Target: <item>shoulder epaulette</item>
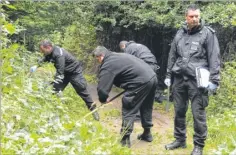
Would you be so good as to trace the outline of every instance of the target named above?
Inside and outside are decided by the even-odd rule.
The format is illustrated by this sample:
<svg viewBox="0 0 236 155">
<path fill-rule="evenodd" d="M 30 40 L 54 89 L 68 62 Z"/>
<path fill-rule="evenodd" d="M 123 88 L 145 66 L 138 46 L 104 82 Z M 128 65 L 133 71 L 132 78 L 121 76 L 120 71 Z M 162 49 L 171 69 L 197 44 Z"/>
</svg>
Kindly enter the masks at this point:
<svg viewBox="0 0 236 155">
<path fill-rule="evenodd" d="M 210 26 L 206 26 L 211 32 L 215 33 L 216 31 L 212 28 Z"/>
<path fill-rule="evenodd" d="M 183 28 L 182 28 L 178 30 L 177 33 L 177 34 L 180 33 L 184 33 L 184 32 Z"/>
<path fill-rule="evenodd" d="M 176 34 L 175 37 L 175 39 L 177 42 L 182 38 L 184 31 L 183 29 L 179 29 Z"/>
</svg>

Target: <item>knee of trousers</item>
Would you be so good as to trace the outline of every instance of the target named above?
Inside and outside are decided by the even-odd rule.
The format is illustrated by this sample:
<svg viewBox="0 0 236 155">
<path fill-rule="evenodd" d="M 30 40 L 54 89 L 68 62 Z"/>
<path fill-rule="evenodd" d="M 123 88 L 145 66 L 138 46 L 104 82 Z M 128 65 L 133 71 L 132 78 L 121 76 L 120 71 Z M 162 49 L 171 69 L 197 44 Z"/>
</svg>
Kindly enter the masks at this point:
<svg viewBox="0 0 236 155">
<path fill-rule="evenodd" d="M 132 133 L 133 129 L 134 122 L 131 120 L 123 120 L 122 123 L 121 134 L 128 135 L 130 135 Z"/>
<path fill-rule="evenodd" d="M 180 118 L 185 118 L 186 117 L 186 113 L 185 109 L 181 108 L 175 108 L 175 117 Z"/>
</svg>

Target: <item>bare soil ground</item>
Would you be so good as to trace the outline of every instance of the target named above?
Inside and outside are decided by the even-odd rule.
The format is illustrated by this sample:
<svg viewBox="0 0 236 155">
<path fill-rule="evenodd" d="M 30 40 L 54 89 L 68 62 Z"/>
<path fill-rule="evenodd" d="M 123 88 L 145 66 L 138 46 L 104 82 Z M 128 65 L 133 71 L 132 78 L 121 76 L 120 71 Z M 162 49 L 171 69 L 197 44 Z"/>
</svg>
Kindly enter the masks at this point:
<svg viewBox="0 0 236 155">
<path fill-rule="evenodd" d="M 173 141 L 174 140 L 173 135 L 173 106 L 169 113 L 164 110 L 164 105 L 162 104 L 155 103 L 153 113 L 153 123 L 154 125 L 152 129 L 153 138 L 154 138 L 153 142 L 148 142 L 142 141 L 137 139 L 138 134 L 143 132 L 140 121 L 136 121 L 134 125 L 134 130 L 131 136 L 131 144 L 132 154 L 137 155 L 174 155 L 185 155 L 190 154 L 193 147 L 192 142 L 192 136 L 187 136 L 189 137 L 187 143 L 188 144 L 186 149 L 178 149 L 173 151 L 169 151 L 165 150 L 165 145 Z M 100 116 L 101 118 L 100 122 L 110 131 L 120 137 L 121 117 L 121 96 L 115 100 L 109 105 L 99 111 Z M 97 96 L 96 85 L 89 84 L 89 90 L 95 102 L 99 104 L 98 98 Z M 115 96 L 119 92 L 112 91 L 109 95 L 111 97 Z"/>
</svg>

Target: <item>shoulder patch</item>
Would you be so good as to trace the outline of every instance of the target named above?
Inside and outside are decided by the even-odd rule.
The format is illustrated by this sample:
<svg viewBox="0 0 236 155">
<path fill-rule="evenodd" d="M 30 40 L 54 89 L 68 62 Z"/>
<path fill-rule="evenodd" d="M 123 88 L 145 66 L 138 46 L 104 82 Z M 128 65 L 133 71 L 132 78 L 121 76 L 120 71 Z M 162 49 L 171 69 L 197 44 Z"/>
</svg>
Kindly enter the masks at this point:
<svg viewBox="0 0 236 155">
<path fill-rule="evenodd" d="M 205 26 L 213 33 L 215 33 L 215 30 L 209 26 Z"/>
<path fill-rule="evenodd" d="M 60 50 L 60 54 L 62 57 L 63 53 L 61 47 Z"/>
</svg>

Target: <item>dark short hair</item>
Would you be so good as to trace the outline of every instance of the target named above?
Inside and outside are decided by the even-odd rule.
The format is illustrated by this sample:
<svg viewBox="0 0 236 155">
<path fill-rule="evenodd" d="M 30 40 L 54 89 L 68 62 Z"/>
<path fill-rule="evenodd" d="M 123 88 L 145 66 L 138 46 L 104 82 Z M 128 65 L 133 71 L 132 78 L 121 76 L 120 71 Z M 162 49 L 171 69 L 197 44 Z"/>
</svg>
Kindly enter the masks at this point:
<svg viewBox="0 0 236 155">
<path fill-rule="evenodd" d="M 42 46 L 44 47 L 49 46 L 53 46 L 52 42 L 49 40 L 42 40 L 41 42 L 40 40 L 39 47 Z"/>
<path fill-rule="evenodd" d="M 97 46 L 93 51 L 93 55 L 96 56 L 106 55 L 106 53 L 110 53 L 108 52 L 110 51 L 103 46 Z"/>
<path fill-rule="evenodd" d="M 191 4 L 186 8 L 185 13 L 185 15 L 187 15 L 189 10 L 200 10 L 199 6 L 196 4 Z"/>
</svg>

